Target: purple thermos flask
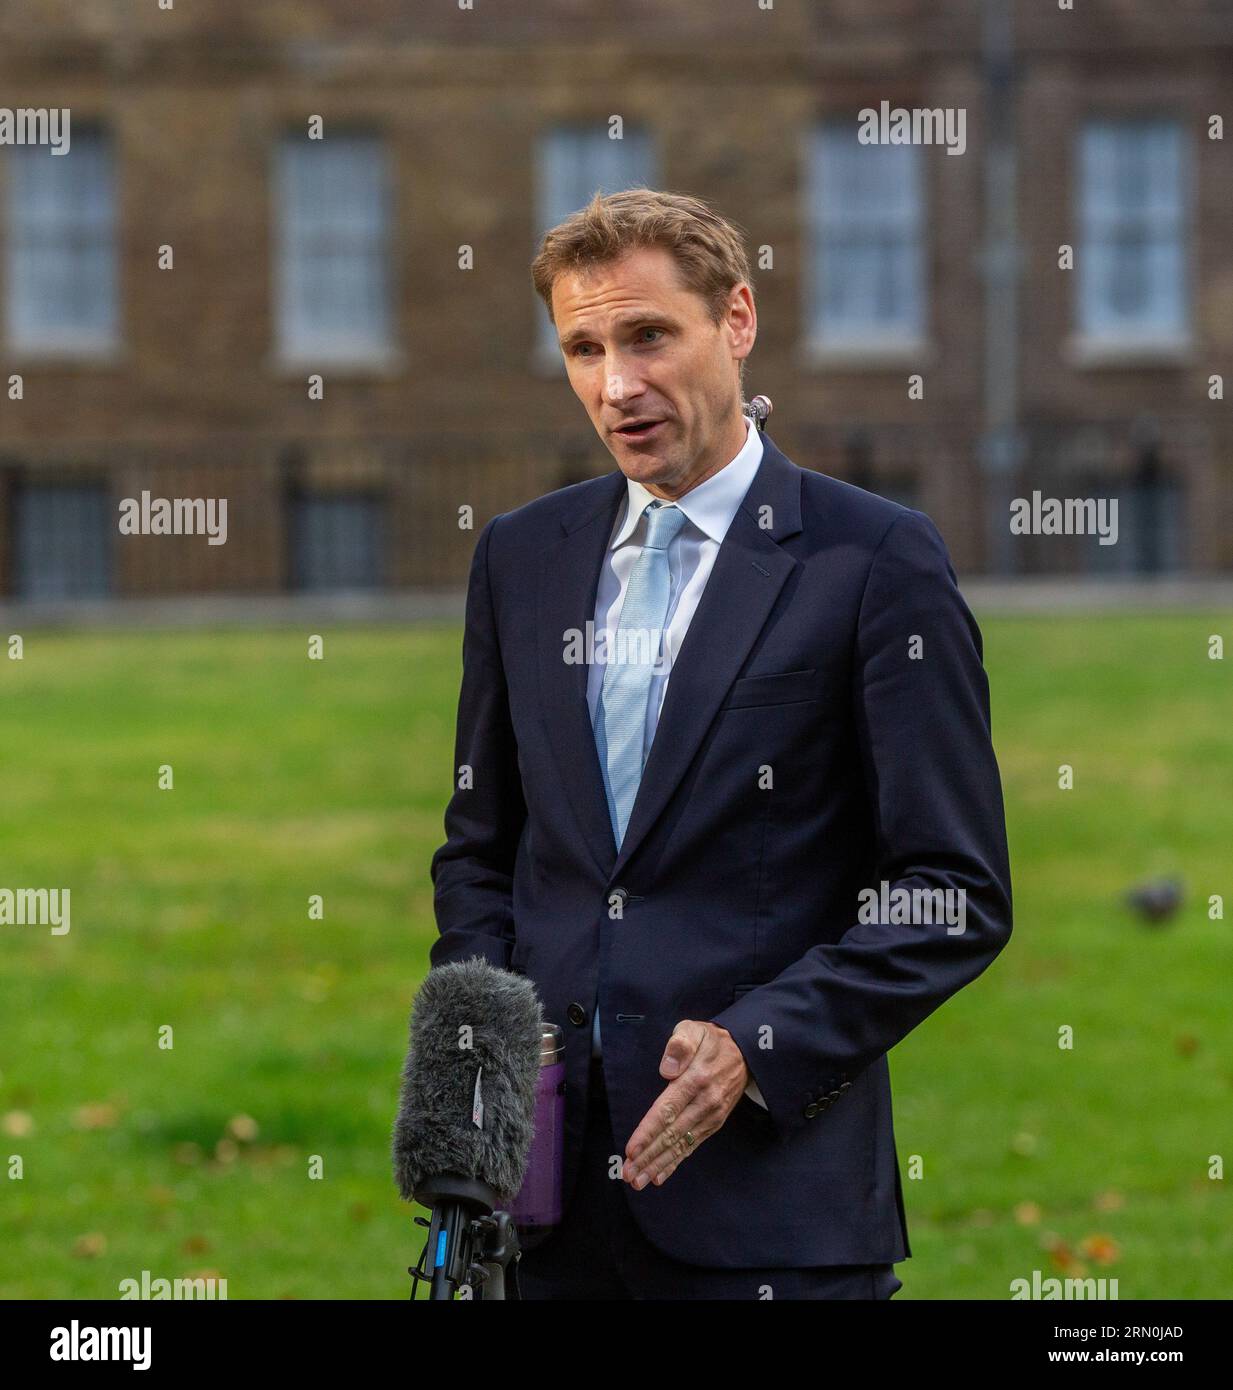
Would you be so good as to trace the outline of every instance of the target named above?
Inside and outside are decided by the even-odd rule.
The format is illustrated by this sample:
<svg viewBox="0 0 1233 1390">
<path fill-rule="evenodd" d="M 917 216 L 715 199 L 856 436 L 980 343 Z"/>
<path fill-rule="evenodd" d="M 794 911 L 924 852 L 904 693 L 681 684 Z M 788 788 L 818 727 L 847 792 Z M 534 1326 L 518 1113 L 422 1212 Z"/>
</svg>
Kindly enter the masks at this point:
<svg viewBox="0 0 1233 1390">
<path fill-rule="evenodd" d="M 523 1184 L 511 1208 L 511 1216 L 517 1226 L 532 1229 L 553 1226 L 560 1222 L 562 1214 L 565 1076 L 563 1029 L 556 1024 L 544 1022 L 541 1035 L 541 1058 L 534 1115 L 534 1132 Z"/>
</svg>

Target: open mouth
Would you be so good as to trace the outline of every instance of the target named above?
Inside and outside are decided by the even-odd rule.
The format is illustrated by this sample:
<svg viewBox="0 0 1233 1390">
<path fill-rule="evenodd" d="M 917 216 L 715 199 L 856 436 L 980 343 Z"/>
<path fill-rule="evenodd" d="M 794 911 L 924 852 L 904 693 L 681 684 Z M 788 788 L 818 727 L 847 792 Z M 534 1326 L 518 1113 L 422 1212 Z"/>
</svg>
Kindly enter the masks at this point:
<svg viewBox="0 0 1233 1390">
<path fill-rule="evenodd" d="M 626 427 L 613 431 L 620 437 L 627 440 L 636 440 L 645 439 L 653 435 L 666 423 L 660 420 Z"/>
</svg>

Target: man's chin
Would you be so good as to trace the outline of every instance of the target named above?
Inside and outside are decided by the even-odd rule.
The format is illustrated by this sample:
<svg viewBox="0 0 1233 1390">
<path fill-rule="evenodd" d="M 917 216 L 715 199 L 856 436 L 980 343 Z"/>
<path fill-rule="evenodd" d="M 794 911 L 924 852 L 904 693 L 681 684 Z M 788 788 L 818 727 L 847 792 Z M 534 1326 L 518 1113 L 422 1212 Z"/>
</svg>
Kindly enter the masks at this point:
<svg viewBox="0 0 1233 1390">
<path fill-rule="evenodd" d="M 632 458 L 627 454 L 617 455 L 617 462 L 626 477 L 647 487 L 674 483 L 678 472 L 673 468 L 670 460 L 652 455 L 642 454 Z"/>
<path fill-rule="evenodd" d="M 670 481 L 676 476 L 673 457 L 669 450 L 661 446 L 630 447 L 617 440 L 610 447 L 610 452 L 626 476 L 645 485 L 666 479 Z"/>
</svg>

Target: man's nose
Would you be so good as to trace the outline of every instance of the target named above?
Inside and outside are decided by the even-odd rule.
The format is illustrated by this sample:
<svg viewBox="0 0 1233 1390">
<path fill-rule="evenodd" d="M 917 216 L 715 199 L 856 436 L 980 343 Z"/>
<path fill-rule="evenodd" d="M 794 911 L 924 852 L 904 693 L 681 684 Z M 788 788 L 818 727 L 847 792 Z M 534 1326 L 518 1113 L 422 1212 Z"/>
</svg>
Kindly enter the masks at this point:
<svg viewBox="0 0 1233 1390">
<path fill-rule="evenodd" d="M 645 386 L 635 371 L 627 373 L 622 364 L 618 363 L 608 369 L 605 384 L 605 397 L 610 404 L 620 405 L 636 398 L 644 392 Z"/>
</svg>

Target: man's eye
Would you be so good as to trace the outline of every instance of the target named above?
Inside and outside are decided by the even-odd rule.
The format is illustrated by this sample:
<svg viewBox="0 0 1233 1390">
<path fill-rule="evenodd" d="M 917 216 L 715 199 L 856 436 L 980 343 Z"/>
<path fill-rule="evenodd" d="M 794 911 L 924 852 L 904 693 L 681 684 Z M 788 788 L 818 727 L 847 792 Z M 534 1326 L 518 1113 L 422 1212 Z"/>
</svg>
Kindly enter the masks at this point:
<svg viewBox="0 0 1233 1390">
<path fill-rule="evenodd" d="M 591 345 L 583 343 L 574 347 L 571 354 L 576 357 L 586 354 Z M 639 330 L 639 334 L 651 334 L 662 335 L 664 330 L 652 327 L 648 327 L 643 329 Z"/>
</svg>

